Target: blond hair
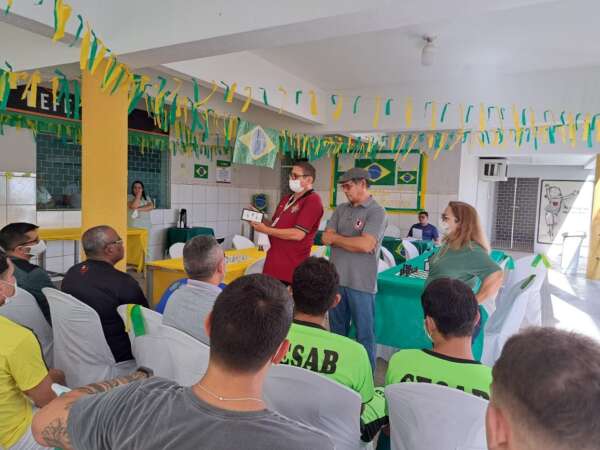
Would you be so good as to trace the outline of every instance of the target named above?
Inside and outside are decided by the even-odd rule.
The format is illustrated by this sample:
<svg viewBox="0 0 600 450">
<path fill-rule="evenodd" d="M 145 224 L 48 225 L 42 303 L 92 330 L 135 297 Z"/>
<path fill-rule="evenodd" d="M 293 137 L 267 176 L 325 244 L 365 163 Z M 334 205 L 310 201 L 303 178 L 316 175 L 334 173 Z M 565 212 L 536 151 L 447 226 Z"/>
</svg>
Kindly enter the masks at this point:
<svg viewBox="0 0 600 450">
<path fill-rule="evenodd" d="M 452 233 L 446 236 L 444 240 L 448 247 L 454 250 L 460 249 L 472 242 L 476 242 L 478 244 L 488 252 L 490 252 L 490 246 L 481 226 L 478 214 L 474 207 L 464 202 L 456 201 L 451 201 L 448 205 L 456 219 L 458 224 L 457 229 Z"/>
</svg>

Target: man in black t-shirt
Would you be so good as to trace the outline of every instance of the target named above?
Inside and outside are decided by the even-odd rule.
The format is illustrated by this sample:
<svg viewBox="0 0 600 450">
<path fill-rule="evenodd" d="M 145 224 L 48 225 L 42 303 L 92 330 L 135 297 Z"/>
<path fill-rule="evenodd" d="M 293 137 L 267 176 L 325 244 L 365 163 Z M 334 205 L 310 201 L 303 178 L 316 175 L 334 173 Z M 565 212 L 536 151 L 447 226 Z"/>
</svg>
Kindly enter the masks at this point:
<svg viewBox="0 0 600 450">
<path fill-rule="evenodd" d="M 147 308 L 148 303 L 137 281 L 133 277 L 113 267 L 124 257 L 123 241 L 114 229 L 108 226 L 97 226 L 86 231 L 82 237 L 82 245 L 88 260 L 75 265 L 66 273 L 62 283 L 62 291 L 71 295 L 91 307 L 98 313 L 107 342 L 117 362 L 133 359 L 129 338 L 125 330 L 124 324 L 117 311 L 117 306 L 125 304 L 138 304 Z"/>
</svg>

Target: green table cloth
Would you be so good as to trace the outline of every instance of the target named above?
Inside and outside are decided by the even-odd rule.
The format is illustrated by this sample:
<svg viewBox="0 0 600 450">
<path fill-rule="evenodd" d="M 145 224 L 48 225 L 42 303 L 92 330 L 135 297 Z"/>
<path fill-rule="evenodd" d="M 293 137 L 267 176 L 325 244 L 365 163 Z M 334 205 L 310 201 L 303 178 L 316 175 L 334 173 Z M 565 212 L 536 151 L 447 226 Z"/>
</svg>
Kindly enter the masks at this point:
<svg viewBox="0 0 600 450">
<path fill-rule="evenodd" d="M 172 227 L 167 230 L 166 248 L 167 250 L 175 243 L 179 242 L 184 243 L 194 237 L 199 235 L 203 235 L 214 236 L 214 231 L 212 228 L 202 227 L 180 228 Z"/>
<path fill-rule="evenodd" d="M 424 327 L 424 315 L 421 303 L 421 295 L 425 286 L 425 279 L 400 276 L 395 275 L 402 269 L 401 265 L 380 273 L 378 277 L 378 291 L 375 304 L 375 317 L 376 339 L 378 344 L 404 349 L 412 349 L 431 348 L 432 344 L 425 334 Z M 481 322 L 481 331 L 473 344 L 474 357 L 479 361 L 483 348 L 483 329 L 488 317 L 487 313 L 484 308 L 480 306 Z M 407 262 L 411 265 L 423 269 L 425 260 L 433 254 L 433 249 Z"/>
</svg>

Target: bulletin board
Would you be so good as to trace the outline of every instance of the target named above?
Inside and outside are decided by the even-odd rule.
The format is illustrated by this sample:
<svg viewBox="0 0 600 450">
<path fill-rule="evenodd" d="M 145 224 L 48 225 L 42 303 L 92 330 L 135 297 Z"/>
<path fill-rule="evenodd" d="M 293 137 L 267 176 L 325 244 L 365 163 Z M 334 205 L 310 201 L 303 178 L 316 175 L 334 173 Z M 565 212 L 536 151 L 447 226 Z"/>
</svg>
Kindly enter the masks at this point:
<svg viewBox="0 0 600 450">
<path fill-rule="evenodd" d="M 330 196 L 330 204 L 332 208 L 347 201 L 343 192 L 339 187 L 338 180 L 344 172 L 354 167 L 361 167 L 368 171 L 372 180 L 370 191 L 376 201 L 390 213 L 408 213 L 413 214 L 424 209 L 425 205 L 427 178 L 427 160 L 428 156 L 415 149 L 396 159 L 397 152 L 383 150 L 368 158 L 355 157 L 351 155 L 336 156 L 332 165 L 332 174 Z"/>
</svg>

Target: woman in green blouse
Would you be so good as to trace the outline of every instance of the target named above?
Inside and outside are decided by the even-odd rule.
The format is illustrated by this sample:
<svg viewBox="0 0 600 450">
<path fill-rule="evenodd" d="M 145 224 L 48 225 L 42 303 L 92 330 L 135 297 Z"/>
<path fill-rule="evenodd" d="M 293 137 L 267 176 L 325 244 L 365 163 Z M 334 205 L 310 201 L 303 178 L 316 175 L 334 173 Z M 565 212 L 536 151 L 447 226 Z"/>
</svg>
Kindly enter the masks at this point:
<svg viewBox="0 0 600 450">
<path fill-rule="evenodd" d="M 443 278 L 449 278 L 461 280 L 477 291 L 476 298 L 481 303 L 496 295 L 501 286 L 503 278 L 503 273 L 501 267 L 489 257 L 490 247 L 482 229 L 477 212 L 472 206 L 463 202 L 453 201 L 448 204 L 442 215 L 442 223 L 441 228 L 444 233 L 443 245 L 439 250 L 430 260 L 430 269 L 427 284 L 436 279 Z"/>
</svg>

